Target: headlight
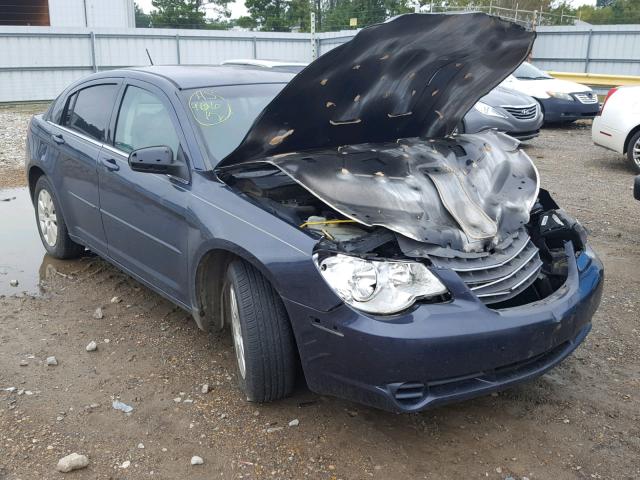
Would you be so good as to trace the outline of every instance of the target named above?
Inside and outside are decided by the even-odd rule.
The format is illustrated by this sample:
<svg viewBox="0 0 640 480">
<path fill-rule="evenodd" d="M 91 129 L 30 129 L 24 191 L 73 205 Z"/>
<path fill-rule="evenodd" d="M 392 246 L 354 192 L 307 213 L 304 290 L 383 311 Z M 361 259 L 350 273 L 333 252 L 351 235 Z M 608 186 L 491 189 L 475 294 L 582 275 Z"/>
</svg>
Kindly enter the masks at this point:
<svg viewBox="0 0 640 480">
<path fill-rule="evenodd" d="M 574 101 L 573 97 L 567 93 L 551 91 L 547 91 L 547 94 L 552 97 L 568 101 Z"/>
<path fill-rule="evenodd" d="M 497 110 L 489 105 L 482 102 L 478 102 L 473 106 L 477 111 L 485 115 L 503 118 L 507 118 L 507 116 L 501 113 Z"/>
<path fill-rule="evenodd" d="M 362 258 L 339 254 L 332 255 L 321 258 L 316 254 L 314 260 L 323 278 L 342 300 L 359 310 L 376 314 L 391 314 L 399 312 L 411 306 L 419 298 L 439 296 L 448 292 L 447 288 L 422 264 L 415 262 L 366 260 Z"/>
</svg>

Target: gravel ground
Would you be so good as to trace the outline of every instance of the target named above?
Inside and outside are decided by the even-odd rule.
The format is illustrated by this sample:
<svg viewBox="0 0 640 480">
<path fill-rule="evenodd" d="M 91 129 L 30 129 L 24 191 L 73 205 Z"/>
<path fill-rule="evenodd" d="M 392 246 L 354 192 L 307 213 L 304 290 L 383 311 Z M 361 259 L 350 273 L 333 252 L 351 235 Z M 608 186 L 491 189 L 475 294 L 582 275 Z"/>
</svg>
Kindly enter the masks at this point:
<svg viewBox="0 0 640 480">
<path fill-rule="evenodd" d="M 0 297 L 0 479 L 62 478 L 55 468 L 59 458 L 74 452 L 89 456 L 89 467 L 66 475 L 72 478 L 137 479 L 230 478 L 335 479 L 458 479 L 462 478 L 525 479 L 640 479 L 640 323 L 638 318 L 640 255 L 640 203 L 632 200 L 632 173 L 623 159 L 591 144 L 589 123 L 562 128 L 547 129 L 525 148 L 540 170 L 543 185 L 591 231 L 591 242 L 604 260 L 607 276 L 602 304 L 594 319 L 594 328 L 584 345 L 555 370 L 532 382 L 497 394 L 418 414 L 394 415 L 309 392 L 302 381 L 294 395 L 285 401 L 264 405 L 247 404 L 237 393 L 232 345 L 228 336 L 207 336 L 180 310 L 98 258 L 91 256 L 63 263 L 43 257 L 39 271 L 43 292 L 41 296 Z M 20 143 L 3 133 L 2 149 L 21 160 Z M 134 407 L 129 415 L 111 408 L 114 398 Z M 20 135 L 27 118 L 17 115 L 13 129 Z M 201 456 L 205 464 L 191 466 L 193 455 Z M 59 365 L 46 366 L 46 358 L 54 355 Z M 88 353 L 85 348 L 94 339 L 98 350 Z M 1 177 L 6 176 L 8 162 L 3 158 Z M 212 391 L 203 395 L 201 388 L 206 382 Z M 102 308 L 103 318 L 95 318 L 96 307 Z M 1 391 L 12 386 L 18 391 Z"/>
</svg>

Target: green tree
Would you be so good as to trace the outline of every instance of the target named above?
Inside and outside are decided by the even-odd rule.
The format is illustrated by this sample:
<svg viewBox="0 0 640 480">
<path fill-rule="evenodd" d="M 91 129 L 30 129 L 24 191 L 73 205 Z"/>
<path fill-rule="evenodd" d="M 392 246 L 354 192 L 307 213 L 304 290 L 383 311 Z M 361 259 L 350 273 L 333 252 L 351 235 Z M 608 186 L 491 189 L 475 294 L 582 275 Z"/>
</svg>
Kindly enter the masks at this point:
<svg viewBox="0 0 640 480">
<path fill-rule="evenodd" d="M 142 10 L 137 3 L 134 3 L 135 23 L 136 28 L 146 28 L 150 27 L 151 21 L 151 16 Z"/>
<path fill-rule="evenodd" d="M 152 0 L 152 4 L 155 10 L 151 12 L 151 23 L 153 27 L 176 28 L 204 28 L 206 24 L 204 11 L 202 9 L 203 0 Z"/>
<path fill-rule="evenodd" d="M 290 31 L 290 27 L 287 16 L 289 1 L 285 0 L 246 0 L 245 5 L 251 17 L 255 22 L 259 29 L 265 31 Z"/>
</svg>

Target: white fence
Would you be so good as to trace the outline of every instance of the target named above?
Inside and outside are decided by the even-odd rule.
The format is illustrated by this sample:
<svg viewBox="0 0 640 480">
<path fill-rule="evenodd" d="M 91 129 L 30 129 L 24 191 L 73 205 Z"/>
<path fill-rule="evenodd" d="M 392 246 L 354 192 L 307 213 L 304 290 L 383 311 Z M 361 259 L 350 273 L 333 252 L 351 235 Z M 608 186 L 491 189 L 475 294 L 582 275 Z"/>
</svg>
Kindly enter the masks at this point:
<svg viewBox="0 0 640 480">
<path fill-rule="evenodd" d="M 310 35 L 305 33 L 278 33 L 158 29 L 116 29 L 88 31 L 84 29 L 41 27 L 0 27 L 0 102 L 47 100 L 54 98 L 70 82 L 92 72 L 134 65 L 148 65 L 147 48 L 155 64 L 186 64 L 190 65 L 217 64 L 230 58 L 253 58 L 310 61 L 313 49 Z M 539 27 L 537 40 L 533 52 L 534 62 L 543 69 L 560 71 L 600 73 L 618 75 L 640 75 L 640 25 L 611 26 L 573 26 Z M 354 31 L 318 33 L 316 44 L 318 53 L 323 54 L 348 40 L 354 35 Z"/>
</svg>

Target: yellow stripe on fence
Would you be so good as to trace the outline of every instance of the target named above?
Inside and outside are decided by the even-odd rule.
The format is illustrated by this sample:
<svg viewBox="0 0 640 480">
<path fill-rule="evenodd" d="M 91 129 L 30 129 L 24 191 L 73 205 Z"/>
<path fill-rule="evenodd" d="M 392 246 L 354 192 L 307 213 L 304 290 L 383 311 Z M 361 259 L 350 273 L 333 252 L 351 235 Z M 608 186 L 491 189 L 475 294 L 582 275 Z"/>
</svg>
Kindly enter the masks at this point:
<svg viewBox="0 0 640 480">
<path fill-rule="evenodd" d="M 640 85 L 640 76 L 612 75 L 589 73 L 557 72 L 551 71 L 547 72 L 554 77 L 561 79 L 575 82 L 591 86 L 599 86 L 606 87 L 625 86 Z"/>
</svg>

